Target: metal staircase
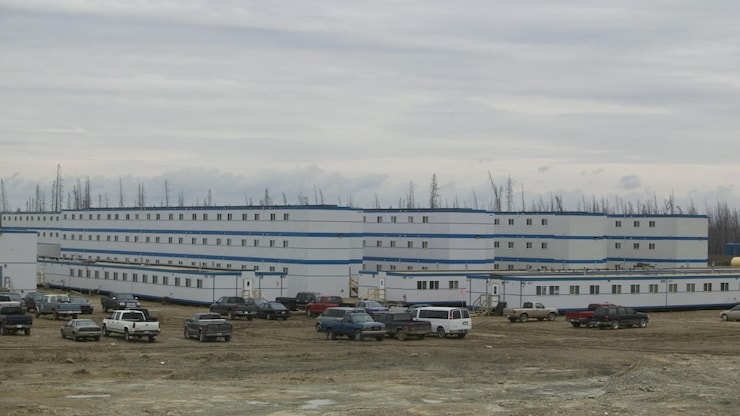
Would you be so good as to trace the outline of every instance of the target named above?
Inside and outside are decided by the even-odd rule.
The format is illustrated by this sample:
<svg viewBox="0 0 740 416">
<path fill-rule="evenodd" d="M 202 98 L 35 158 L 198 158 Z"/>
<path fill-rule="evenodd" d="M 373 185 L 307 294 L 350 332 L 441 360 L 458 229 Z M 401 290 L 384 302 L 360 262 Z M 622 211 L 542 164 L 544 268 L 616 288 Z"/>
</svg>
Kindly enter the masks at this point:
<svg viewBox="0 0 740 416">
<path fill-rule="evenodd" d="M 475 314 L 479 316 L 486 316 L 491 314 L 498 305 L 500 300 L 499 295 L 489 294 L 482 294 L 474 301 L 473 301 L 469 308 Z"/>
</svg>

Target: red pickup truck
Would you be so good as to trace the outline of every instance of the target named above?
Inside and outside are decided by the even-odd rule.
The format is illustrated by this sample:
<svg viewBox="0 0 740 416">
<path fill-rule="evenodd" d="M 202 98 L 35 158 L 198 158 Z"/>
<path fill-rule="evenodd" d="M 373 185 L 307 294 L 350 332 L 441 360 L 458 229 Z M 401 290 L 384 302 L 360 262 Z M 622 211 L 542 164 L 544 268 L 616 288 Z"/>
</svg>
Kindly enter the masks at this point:
<svg viewBox="0 0 740 416">
<path fill-rule="evenodd" d="M 323 313 L 326 308 L 332 307 L 336 307 L 345 306 L 342 296 L 326 296 L 322 295 L 317 297 L 316 299 L 306 304 L 306 314 L 309 316 L 317 316 Z"/>
<path fill-rule="evenodd" d="M 584 327 L 592 327 L 592 320 L 594 312 L 598 307 L 605 306 L 609 306 L 609 303 L 592 303 L 594 304 L 589 304 L 586 310 L 566 312 L 564 316 L 566 321 L 570 323 L 575 328 Z"/>
</svg>

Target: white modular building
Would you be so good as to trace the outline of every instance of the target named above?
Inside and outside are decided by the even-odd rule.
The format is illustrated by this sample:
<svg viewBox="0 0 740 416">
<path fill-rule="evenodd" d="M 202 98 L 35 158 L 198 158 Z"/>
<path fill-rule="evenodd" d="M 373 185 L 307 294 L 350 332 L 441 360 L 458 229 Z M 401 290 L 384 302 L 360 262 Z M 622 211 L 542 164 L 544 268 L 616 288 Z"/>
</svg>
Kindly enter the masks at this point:
<svg viewBox="0 0 740 416">
<path fill-rule="evenodd" d="M 0 230 L 0 287 L 21 293 L 28 291 L 33 291 L 37 286 L 37 236 L 36 232 L 27 230 Z"/>
<path fill-rule="evenodd" d="M 258 294 L 270 298 L 293 295 L 304 290 L 357 298 L 367 290 L 378 290 L 376 282 L 365 282 L 369 276 L 387 275 L 386 283 L 399 277 L 406 281 L 394 287 L 409 302 L 428 300 L 474 303 L 480 296 L 503 295 L 504 287 L 481 277 L 497 273 L 520 271 L 557 271 L 651 268 L 699 268 L 707 266 L 708 223 L 707 216 L 618 216 L 573 212 L 494 212 L 466 209 L 360 209 L 327 206 L 102 208 L 44 213 L 2 213 L 0 232 L 34 236 L 38 241 L 39 270 L 49 284 L 71 286 L 69 277 L 90 289 L 110 291 L 125 285 L 140 295 L 203 302 L 219 290 Z M 114 278 L 78 279 L 79 269 L 69 276 L 73 267 L 63 262 L 86 264 L 112 264 L 128 269 L 126 284 Z M 193 274 L 157 279 L 157 283 L 130 280 L 138 267 L 162 269 L 157 276 L 164 276 L 176 269 Z M 434 274 L 442 271 L 460 275 L 441 280 L 425 279 L 412 275 L 416 272 Z M 236 283 L 225 288 L 208 277 L 222 272 Z M 197 287 L 199 273 L 202 287 Z"/>
<path fill-rule="evenodd" d="M 409 209 L 395 210 L 372 209 L 364 211 L 363 244 L 363 271 L 456 270 L 484 270 L 493 268 L 494 263 L 492 214 L 485 211 L 462 209 L 413 210 Z"/>
</svg>

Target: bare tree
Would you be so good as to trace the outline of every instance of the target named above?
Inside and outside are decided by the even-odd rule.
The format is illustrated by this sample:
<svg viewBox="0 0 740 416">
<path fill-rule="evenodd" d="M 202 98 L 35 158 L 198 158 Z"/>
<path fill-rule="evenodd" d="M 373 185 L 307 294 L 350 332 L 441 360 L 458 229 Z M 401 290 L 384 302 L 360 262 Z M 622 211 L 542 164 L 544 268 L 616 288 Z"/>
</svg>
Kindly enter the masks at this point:
<svg viewBox="0 0 740 416">
<path fill-rule="evenodd" d="M 166 178 L 164 181 L 164 194 L 165 192 L 164 198 L 165 196 L 164 205 L 165 207 L 169 207 L 169 197 L 170 191 L 168 181 Z"/>
<path fill-rule="evenodd" d="M 430 185 L 430 193 L 429 206 L 431 209 L 435 209 L 439 208 L 440 201 L 439 188 L 436 174 L 433 174 L 432 179 Z"/>
</svg>

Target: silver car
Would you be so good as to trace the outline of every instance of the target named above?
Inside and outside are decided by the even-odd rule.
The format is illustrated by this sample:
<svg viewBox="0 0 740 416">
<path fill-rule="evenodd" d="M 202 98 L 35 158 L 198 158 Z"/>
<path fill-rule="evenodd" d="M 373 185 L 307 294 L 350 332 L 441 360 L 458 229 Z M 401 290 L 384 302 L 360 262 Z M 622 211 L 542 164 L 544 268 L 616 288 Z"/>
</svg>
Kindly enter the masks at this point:
<svg viewBox="0 0 740 416">
<path fill-rule="evenodd" d="M 720 318 L 724 321 L 730 321 L 728 320 L 736 321 L 740 320 L 740 304 L 739 304 L 737 305 L 736 305 L 732 308 L 728 310 L 725 310 L 720 313 Z"/>
<path fill-rule="evenodd" d="M 91 319 L 71 319 L 61 327 L 61 336 L 64 338 L 70 337 L 75 341 L 79 341 L 87 338 L 91 338 L 98 342 L 102 334 L 101 327 L 96 322 Z"/>
</svg>

